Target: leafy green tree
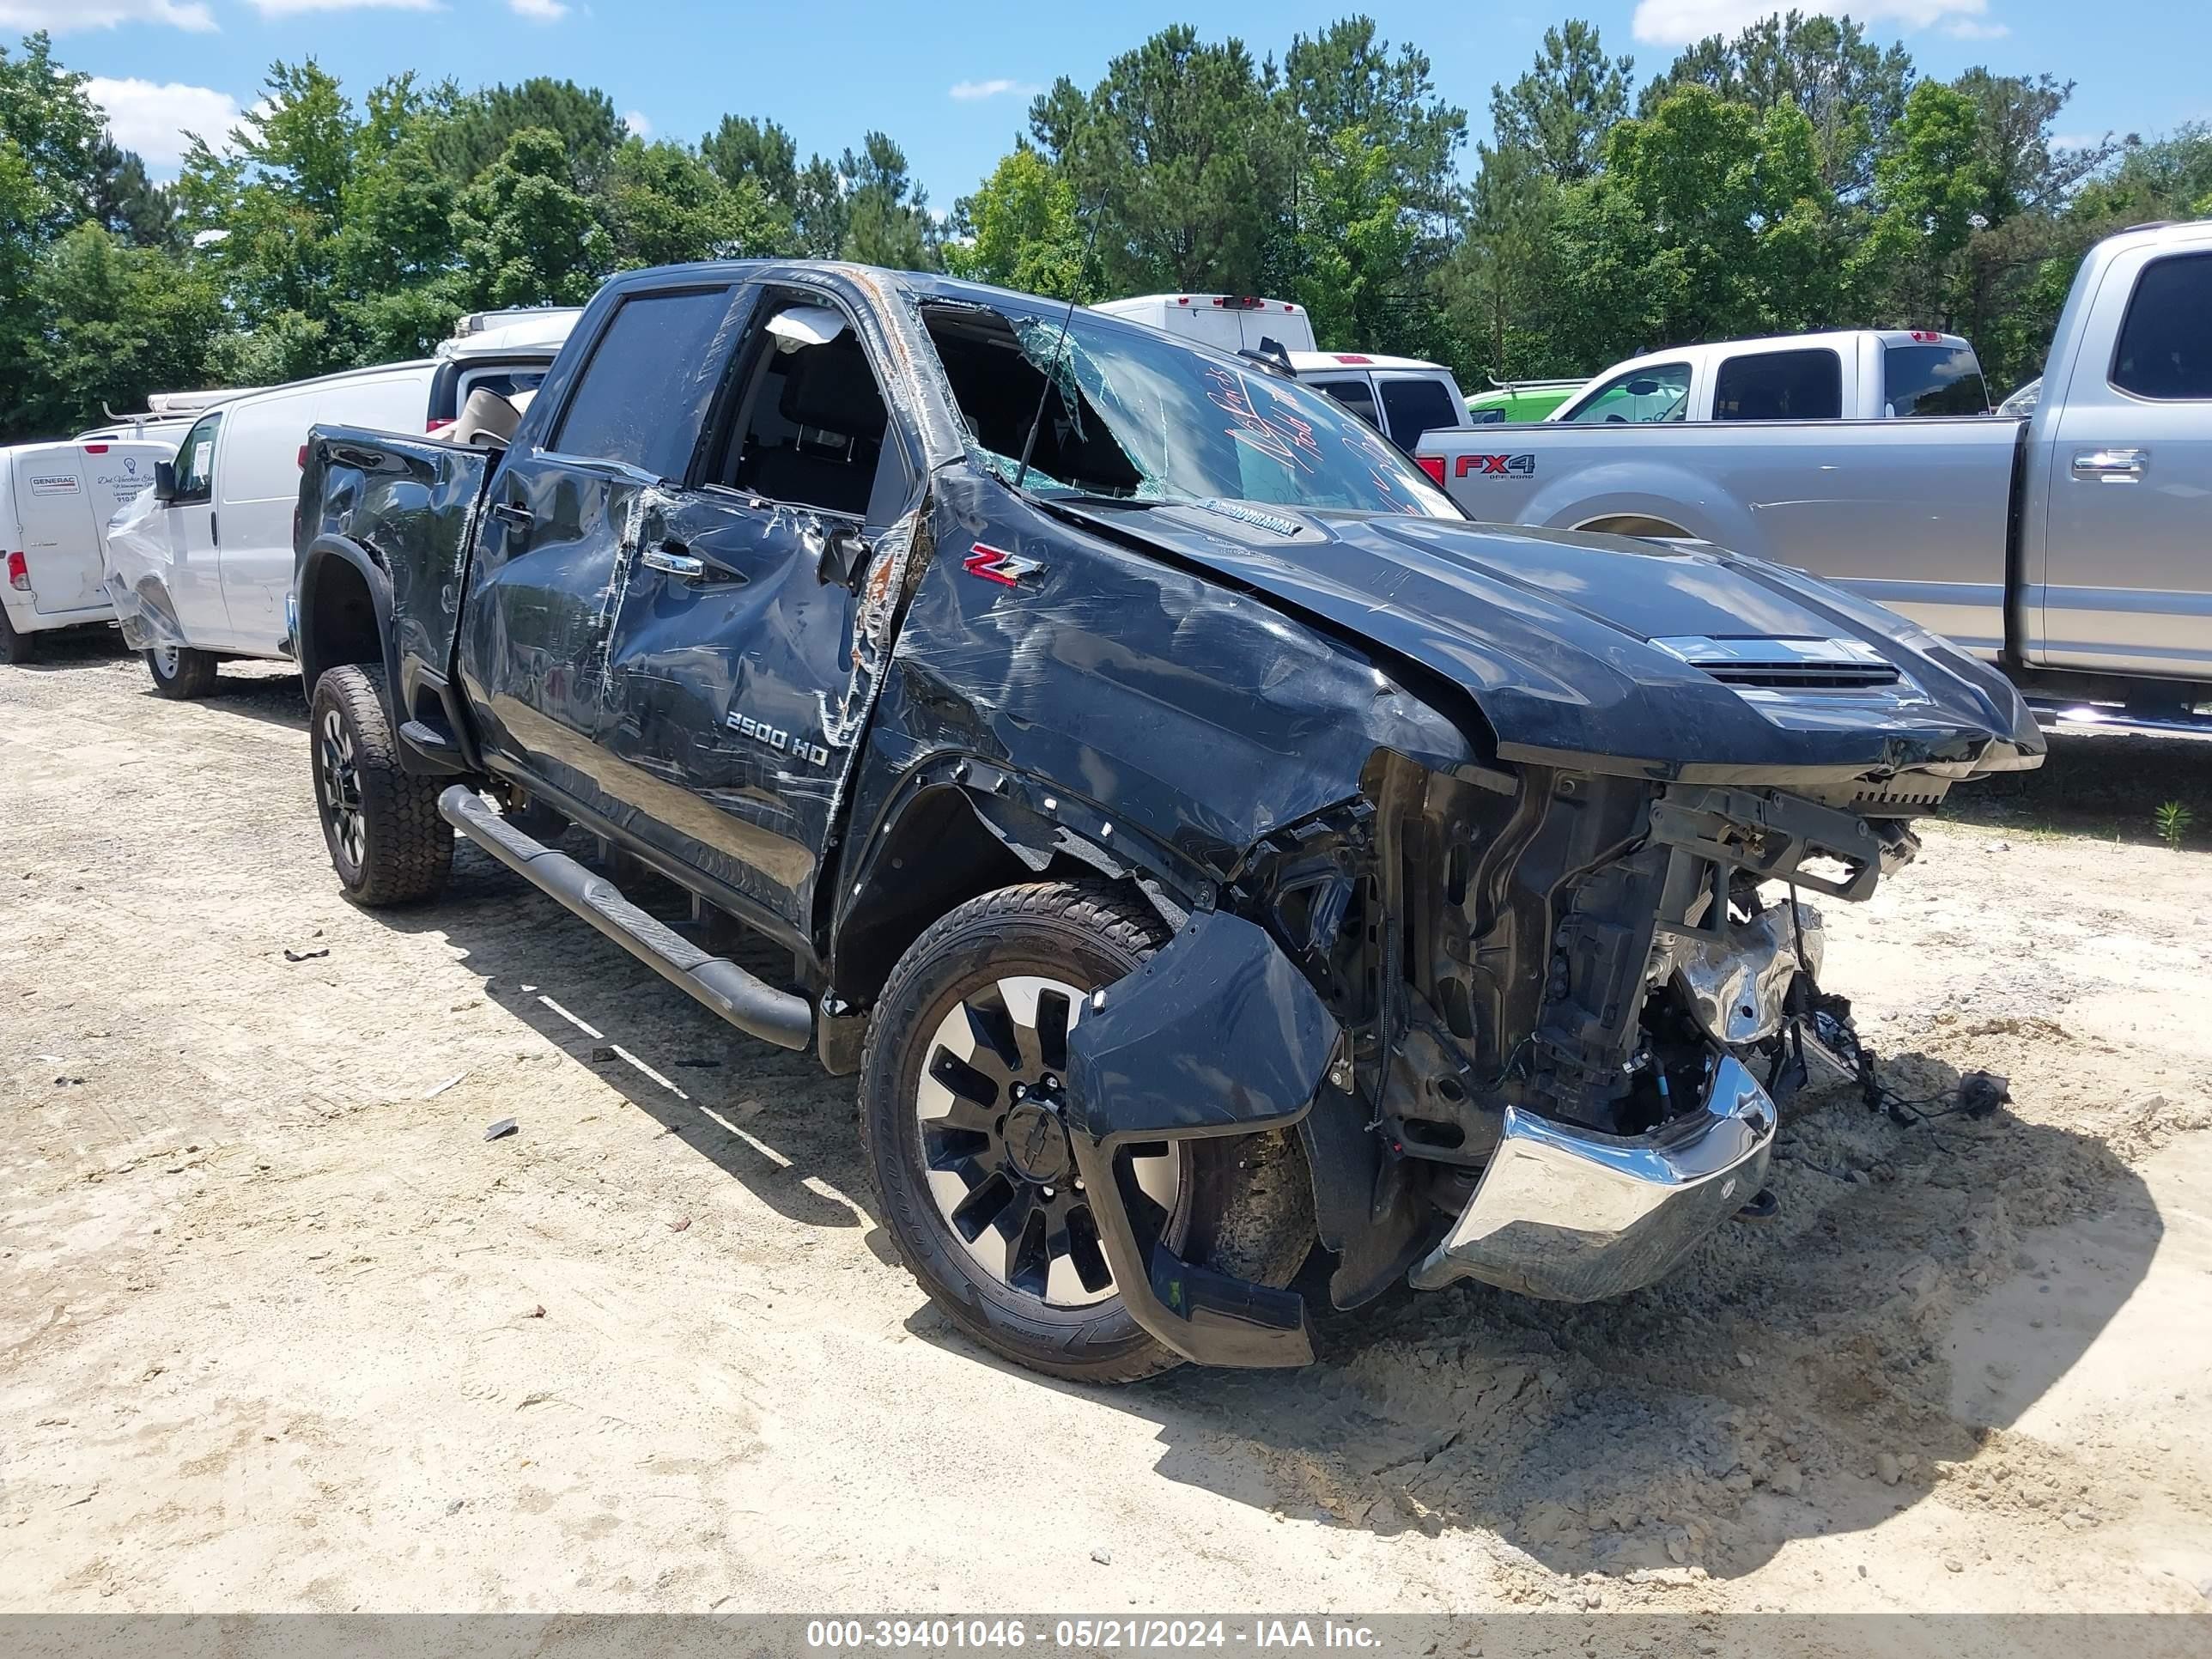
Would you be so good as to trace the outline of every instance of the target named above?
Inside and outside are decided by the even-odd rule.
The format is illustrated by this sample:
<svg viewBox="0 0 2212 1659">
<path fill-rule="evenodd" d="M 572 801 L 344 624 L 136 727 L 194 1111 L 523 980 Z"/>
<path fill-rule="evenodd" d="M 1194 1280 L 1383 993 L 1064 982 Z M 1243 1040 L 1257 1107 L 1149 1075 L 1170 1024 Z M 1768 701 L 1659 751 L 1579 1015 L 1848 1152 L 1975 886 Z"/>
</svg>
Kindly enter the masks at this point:
<svg viewBox="0 0 2212 1659">
<path fill-rule="evenodd" d="M 1535 377 L 1555 372 L 1571 345 L 1559 337 L 1547 302 L 1554 290 L 1553 249 L 1564 194 L 1535 153 L 1518 147 L 1497 149 L 1486 145 L 1480 149 L 1480 169 L 1467 193 L 1463 236 L 1438 276 L 1437 286 L 1449 325 L 1461 343 L 1460 361 L 1480 363 L 1484 380 Z"/>
<path fill-rule="evenodd" d="M 796 207 L 799 179 L 795 144 L 789 133 L 776 122 L 725 115 L 716 131 L 701 140 L 700 157 L 729 187 L 738 189 L 747 179 L 752 180 L 769 201 L 782 205 L 787 212 Z"/>
<path fill-rule="evenodd" d="M 99 171 L 95 160 L 104 134 L 104 119 L 85 90 L 88 76 L 61 68 L 52 58 L 49 38 L 41 31 L 24 38 L 19 55 L 0 46 L 0 137 L 13 144 L 35 198 L 27 197 L 21 206 L 29 210 L 28 232 L 42 240 L 60 234 L 89 211 L 91 186 Z"/>
<path fill-rule="evenodd" d="M 805 258 L 838 258 L 845 250 L 850 219 L 845 182 L 836 164 L 817 155 L 796 174 L 792 208 L 795 250 Z"/>
<path fill-rule="evenodd" d="M 1099 253 L 1107 289 L 1121 293 L 1168 289 L 1262 292 L 1283 245 L 1288 194 L 1295 170 L 1287 125 L 1272 97 L 1273 76 L 1262 72 L 1240 40 L 1203 44 L 1191 27 L 1178 24 L 1114 59 L 1066 137 L 1063 158 L 1085 211 L 1105 216 Z"/>
<path fill-rule="evenodd" d="M 1394 53 L 1370 19 L 1361 15 L 1337 22 L 1316 37 L 1293 37 L 1276 96 L 1297 155 L 1288 217 L 1292 256 L 1286 263 L 1290 289 L 1312 313 L 1318 335 L 1336 343 L 1423 356 L 1441 349 L 1443 321 L 1435 296 L 1435 274 L 1449 250 L 1449 216 L 1458 205 L 1453 165 L 1465 136 L 1466 112 L 1435 96 L 1428 57 L 1409 45 Z"/>
<path fill-rule="evenodd" d="M 574 82 L 540 76 L 511 87 L 501 84 L 456 100 L 451 118 L 439 135 L 434 151 L 447 173 L 459 188 L 472 184 L 505 156 L 513 137 L 526 130 L 551 131 L 562 143 L 572 184 L 586 191 L 597 183 L 629 135 L 611 99 L 600 90 L 579 87 Z"/>
<path fill-rule="evenodd" d="M 1308 161 L 1304 178 L 1306 200 L 1299 229 L 1297 297 L 1309 313 L 1318 341 L 1327 347 L 1376 349 L 1402 344 L 1409 295 L 1404 279 L 1416 240 L 1416 225 L 1401 193 L 1397 166 L 1389 150 L 1357 125 L 1338 130 Z"/>
<path fill-rule="evenodd" d="M 845 230 L 841 255 L 860 263 L 897 269 L 929 270 L 939 264 L 939 232 L 928 209 L 927 191 L 913 179 L 903 151 L 886 134 L 873 131 L 866 135 L 860 152 L 846 149 L 837 167 L 845 185 Z"/>
<path fill-rule="evenodd" d="M 525 128 L 512 136 L 502 155 L 463 193 L 453 218 L 473 298 L 486 307 L 583 302 L 588 300 L 616 262 L 615 243 L 597 216 L 592 202 L 572 184 L 566 146 L 560 134 L 550 129 Z"/>
<path fill-rule="evenodd" d="M 1703 85 L 1729 101 L 1747 104 L 1762 115 L 1784 104 L 1795 105 L 1813 125 L 1824 182 L 1847 198 L 1861 198 L 1872 186 L 1876 158 L 1887 148 L 1889 129 L 1902 118 L 1913 77 L 1911 58 L 1899 45 L 1884 50 L 1866 40 L 1864 27 L 1856 21 L 1793 12 L 1754 21 L 1731 40 L 1713 35 L 1689 47 L 1642 95 L 1638 113 L 1648 118 L 1668 97 L 1687 85 Z"/>
<path fill-rule="evenodd" d="M 183 270 L 159 251 L 131 247 L 97 223 L 85 222 L 60 238 L 40 261 L 27 293 L 33 323 L 24 351 L 19 400 L 8 412 L 7 426 L 22 434 L 64 433 L 102 420 L 103 408 L 142 409 L 150 391 L 193 388 L 204 383 L 210 343 L 223 323 L 220 300 L 213 283 Z"/>
<path fill-rule="evenodd" d="M 1607 139 L 1606 188 L 1628 202 L 1646 223 L 1658 229 L 1681 283 L 1676 307 L 1663 321 L 1670 342 L 1801 329 L 1836 315 L 1843 297 L 1839 246 L 1830 214 L 1832 198 L 1820 179 L 1812 123 L 1795 105 L 1778 105 L 1762 114 L 1749 105 L 1725 100 L 1702 85 L 1691 85 L 1665 98 L 1647 118 L 1621 123 Z"/>
<path fill-rule="evenodd" d="M 1100 297 L 1094 272 L 1085 263 L 1085 240 L 1077 216 L 1075 193 L 1070 179 L 1024 141 L 1002 159 L 974 194 L 956 203 L 954 220 L 967 234 L 968 240 L 948 242 L 943 250 L 946 268 L 957 276 L 1038 295 L 1088 301 Z"/>
<path fill-rule="evenodd" d="M 1496 143 L 1529 155 L 1552 178 L 1566 184 L 1590 177 L 1602 166 L 1607 133 L 1626 115 L 1633 60 L 1626 56 L 1607 60 L 1596 27 L 1571 19 L 1559 27 L 1547 28 L 1534 65 L 1509 88 L 1493 85 L 1491 106 Z"/>
<path fill-rule="evenodd" d="M 733 186 L 685 146 L 668 142 L 648 143 L 634 137 L 616 154 L 603 187 L 605 216 L 618 268 L 633 268 L 726 258 L 753 257 L 781 251 L 789 238 L 788 219 L 750 174 L 741 174 Z"/>
<path fill-rule="evenodd" d="M 117 146 L 112 137 L 103 133 L 91 156 L 93 173 L 88 185 L 86 216 L 125 240 L 140 246 L 174 246 L 177 241 L 177 212 L 173 191 L 151 181 L 141 156 Z"/>
<path fill-rule="evenodd" d="M 1294 36 L 1285 58 L 1280 94 L 1309 154 L 1328 146 L 1335 136 L 1355 127 L 1364 135 L 1364 147 L 1380 151 L 1393 187 L 1413 211 L 1427 214 L 1448 211 L 1454 192 L 1453 166 L 1466 134 L 1466 111 L 1445 103 L 1435 94 L 1429 57 L 1408 44 L 1393 54 L 1389 42 L 1378 40 L 1372 19 L 1358 15 L 1336 22 L 1316 37 Z"/>
<path fill-rule="evenodd" d="M 278 362 L 289 379 L 344 367 L 351 359 L 337 316 L 344 296 L 336 281 L 356 149 L 356 116 L 337 81 L 311 58 L 297 65 L 275 64 L 265 80 L 264 98 L 230 134 L 227 152 L 216 152 L 201 135 L 191 140 L 178 189 L 187 228 L 216 231 L 205 258 L 235 309 L 253 328 L 276 325 L 286 346 Z"/>
<path fill-rule="evenodd" d="M 1961 276 L 1960 260 L 1996 190 L 1998 175 L 1984 144 L 1979 107 L 1973 99 L 1942 82 L 1922 82 L 1911 94 L 1905 113 L 1893 129 L 1892 148 L 1877 167 L 1876 199 L 1881 214 L 1858 258 L 1864 285 L 1894 324 L 1950 325 Z"/>
</svg>

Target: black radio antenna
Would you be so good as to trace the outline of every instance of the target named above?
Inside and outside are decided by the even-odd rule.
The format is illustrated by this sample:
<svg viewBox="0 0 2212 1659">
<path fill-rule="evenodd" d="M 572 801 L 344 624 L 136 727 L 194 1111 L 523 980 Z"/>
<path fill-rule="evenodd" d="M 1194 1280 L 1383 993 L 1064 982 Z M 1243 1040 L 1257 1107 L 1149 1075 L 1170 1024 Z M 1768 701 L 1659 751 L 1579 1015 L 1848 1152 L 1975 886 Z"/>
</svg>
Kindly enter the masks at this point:
<svg viewBox="0 0 2212 1659">
<path fill-rule="evenodd" d="M 1012 487 L 1018 491 L 1024 482 L 1048 400 L 1054 387 L 1060 355 L 1066 346 L 1078 300 L 1072 291 L 1058 337 L 1044 372 L 1044 380 L 1034 415 L 1024 442 L 1016 477 Z M 1075 275 L 1073 289 L 1079 292 L 1091 258 L 1103 214 L 1095 215 L 1082 261 Z"/>
</svg>

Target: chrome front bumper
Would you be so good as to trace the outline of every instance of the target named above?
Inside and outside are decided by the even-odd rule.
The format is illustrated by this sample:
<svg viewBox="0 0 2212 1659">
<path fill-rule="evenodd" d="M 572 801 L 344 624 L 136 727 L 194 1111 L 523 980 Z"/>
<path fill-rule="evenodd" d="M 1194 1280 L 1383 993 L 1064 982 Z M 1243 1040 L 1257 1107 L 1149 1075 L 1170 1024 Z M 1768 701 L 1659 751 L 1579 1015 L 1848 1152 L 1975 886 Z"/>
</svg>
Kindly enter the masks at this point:
<svg viewBox="0 0 2212 1659">
<path fill-rule="evenodd" d="M 1471 1200 L 1446 1237 L 1408 1276 L 1414 1289 L 1432 1290 L 1468 1277 L 1540 1299 L 1581 1303 L 1621 1295 L 1668 1275 L 1711 1231 L 1756 1195 L 1763 1184 L 1778 1118 L 1775 1104 L 1749 1072 L 1733 1057 L 1721 1060 L 1702 1109 L 1638 1138 L 1622 1138 L 1568 1127 L 1509 1107 L 1502 1139 Z"/>
</svg>

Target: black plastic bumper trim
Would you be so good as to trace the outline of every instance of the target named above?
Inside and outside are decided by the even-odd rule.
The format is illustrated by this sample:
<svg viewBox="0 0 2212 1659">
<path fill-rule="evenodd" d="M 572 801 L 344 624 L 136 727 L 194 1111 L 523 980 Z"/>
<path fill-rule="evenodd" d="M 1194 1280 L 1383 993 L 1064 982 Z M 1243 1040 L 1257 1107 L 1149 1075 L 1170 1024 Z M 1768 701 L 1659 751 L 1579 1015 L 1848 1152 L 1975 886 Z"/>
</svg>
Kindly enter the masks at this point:
<svg viewBox="0 0 2212 1659">
<path fill-rule="evenodd" d="M 1224 1275 L 1138 1236 L 1115 1153 L 1133 1144 L 1243 1134 L 1295 1127 L 1310 1111 L 1341 1031 L 1316 993 L 1262 928 L 1222 911 L 1199 914 L 1144 966 L 1107 989 L 1069 1033 L 1070 1139 L 1091 1199 L 1102 1249 L 1130 1316 L 1157 1340 L 1198 1364 L 1281 1368 L 1311 1363 L 1312 1341 L 1304 1297 Z"/>
<path fill-rule="evenodd" d="M 776 989 L 737 964 L 702 950 L 623 897 L 618 887 L 565 854 L 549 848 L 516 830 L 469 787 L 455 784 L 441 793 L 440 814 L 468 837 L 674 984 L 748 1034 L 792 1050 L 806 1048 L 812 1038 L 812 1012 L 804 997 Z"/>
</svg>

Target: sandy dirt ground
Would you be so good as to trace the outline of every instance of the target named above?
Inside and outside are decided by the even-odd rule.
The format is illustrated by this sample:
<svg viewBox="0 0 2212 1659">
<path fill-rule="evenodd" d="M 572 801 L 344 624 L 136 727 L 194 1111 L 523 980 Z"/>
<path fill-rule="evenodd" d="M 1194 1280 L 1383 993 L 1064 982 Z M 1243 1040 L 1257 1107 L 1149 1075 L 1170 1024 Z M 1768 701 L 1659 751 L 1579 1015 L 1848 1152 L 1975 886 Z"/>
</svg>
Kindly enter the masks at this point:
<svg viewBox="0 0 2212 1659">
<path fill-rule="evenodd" d="M 890 1257 L 859 1160 L 852 1084 L 736 1035 L 464 844 L 447 902 L 374 916 L 341 900 L 313 821 L 297 684 L 274 669 L 231 668 L 207 703 L 158 702 L 137 661 L 91 645 L 0 677 L 0 1610 L 962 1610 L 2141 1611 L 2212 1617 L 2212 855 L 2038 829 L 2033 802 L 1928 830 L 1926 855 L 1866 907 L 1830 906 L 1829 986 L 1853 996 L 1893 1084 L 1926 1095 L 1972 1066 L 2008 1075 L 2014 1107 L 1906 1127 L 1838 1097 L 1785 1127 L 1774 1169 L 1779 1218 L 1724 1230 L 1677 1279 L 1617 1304 L 1566 1310 L 1468 1285 L 1327 1321 L 1322 1362 L 1300 1374 L 1181 1373 L 1119 1393 L 1062 1387 L 999 1364 L 952 1333 Z"/>
</svg>

